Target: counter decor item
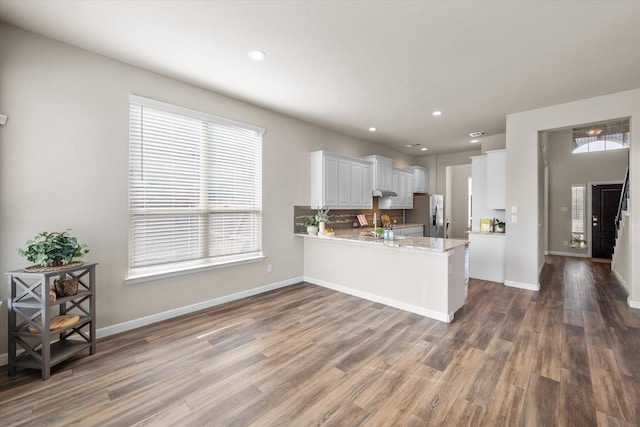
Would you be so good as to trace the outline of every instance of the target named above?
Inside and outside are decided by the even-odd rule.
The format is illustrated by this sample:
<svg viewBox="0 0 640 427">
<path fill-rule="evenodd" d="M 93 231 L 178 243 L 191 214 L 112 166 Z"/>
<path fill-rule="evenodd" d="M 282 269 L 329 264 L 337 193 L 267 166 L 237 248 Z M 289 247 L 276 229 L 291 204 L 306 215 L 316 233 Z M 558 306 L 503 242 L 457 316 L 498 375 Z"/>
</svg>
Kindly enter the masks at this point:
<svg viewBox="0 0 640 427">
<path fill-rule="evenodd" d="M 481 218 L 480 221 L 480 232 L 486 232 L 488 233 L 492 231 L 492 220 L 488 218 Z"/>
<path fill-rule="evenodd" d="M 505 222 L 502 221 L 496 218 L 494 220 L 494 231 L 497 233 L 504 233 L 505 231 Z"/>
<path fill-rule="evenodd" d="M 304 224 L 307 228 L 307 233 L 310 235 L 314 235 L 318 234 L 318 222 L 315 216 L 307 218 L 309 219 Z"/>
<path fill-rule="evenodd" d="M 328 215 L 329 209 L 324 209 L 320 208 L 322 209 L 318 209 L 317 213 L 315 216 L 316 220 L 317 220 L 319 225 L 319 229 L 318 234 L 323 235 L 325 230 L 326 225 L 326 221 L 327 223 L 329 217 Z"/>
<path fill-rule="evenodd" d="M 70 228 L 65 231 L 48 233 L 46 230 L 40 233 L 32 239 L 26 242 L 27 247 L 26 250 L 18 248 L 18 253 L 22 256 L 26 257 L 29 261 L 37 264 L 23 269 L 28 272 L 37 272 L 52 271 L 62 268 L 68 268 L 75 265 L 82 265 L 81 258 L 90 251 L 87 245 L 78 243 L 77 238 L 69 235 Z"/>
<path fill-rule="evenodd" d="M 380 239 L 383 236 L 384 230 L 382 227 L 376 227 L 375 230 L 374 229 L 376 239 Z"/>
</svg>

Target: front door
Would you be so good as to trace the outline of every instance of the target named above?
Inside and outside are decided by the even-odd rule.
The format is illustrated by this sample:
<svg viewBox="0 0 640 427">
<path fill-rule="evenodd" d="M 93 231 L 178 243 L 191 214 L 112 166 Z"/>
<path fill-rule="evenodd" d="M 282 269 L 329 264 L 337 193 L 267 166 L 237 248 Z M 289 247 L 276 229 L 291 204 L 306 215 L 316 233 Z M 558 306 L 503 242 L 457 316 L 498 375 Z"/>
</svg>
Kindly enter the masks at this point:
<svg viewBox="0 0 640 427">
<path fill-rule="evenodd" d="M 592 257 L 596 258 L 611 259 L 616 236 L 616 228 L 615 219 L 621 194 L 622 184 L 608 184 L 606 185 L 594 185 L 592 188 Z"/>
</svg>

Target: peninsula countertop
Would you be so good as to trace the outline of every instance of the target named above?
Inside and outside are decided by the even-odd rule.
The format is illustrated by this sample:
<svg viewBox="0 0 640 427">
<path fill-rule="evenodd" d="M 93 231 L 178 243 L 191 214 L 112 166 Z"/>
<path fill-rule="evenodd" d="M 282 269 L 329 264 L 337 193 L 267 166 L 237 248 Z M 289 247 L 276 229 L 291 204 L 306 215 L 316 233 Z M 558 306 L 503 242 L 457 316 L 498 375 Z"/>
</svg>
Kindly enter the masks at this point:
<svg viewBox="0 0 640 427">
<path fill-rule="evenodd" d="M 374 245 L 399 248 L 439 252 L 445 252 L 461 246 L 467 245 L 470 241 L 462 239 L 450 239 L 423 237 L 395 236 L 393 240 L 377 239 L 371 232 L 372 229 L 349 229 L 345 230 L 336 230 L 334 236 L 316 235 L 310 235 L 306 233 L 296 233 L 297 236 L 314 239 L 331 239 L 337 242 L 349 242 L 367 245 Z"/>
</svg>

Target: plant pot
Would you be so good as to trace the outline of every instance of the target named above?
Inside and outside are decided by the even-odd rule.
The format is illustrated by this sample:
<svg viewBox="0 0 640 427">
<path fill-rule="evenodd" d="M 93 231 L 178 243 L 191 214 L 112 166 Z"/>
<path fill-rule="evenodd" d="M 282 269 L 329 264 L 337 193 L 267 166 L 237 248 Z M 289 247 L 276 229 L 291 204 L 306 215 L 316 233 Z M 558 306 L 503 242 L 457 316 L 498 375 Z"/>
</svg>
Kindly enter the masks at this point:
<svg viewBox="0 0 640 427">
<path fill-rule="evenodd" d="M 316 226 L 307 226 L 307 233 L 310 235 L 314 235 L 318 234 L 318 227 Z"/>
<path fill-rule="evenodd" d="M 318 234 L 323 235 L 325 231 L 326 223 L 327 222 L 320 222 L 319 225 L 319 229 Z"/>
<path fill-rule="evenodd" d="M 495 232 L 498 233 L 504 233 L 505 231 L 505 227 L 503 226 L 504 227 L 495 226 Z"/>
<path fill-rule="evenodd" d="M 56 293 L 58 297 L 64 297 L 69 296 L 76 295 L 78 290 L 78 279 L 71 277 L 63 279 L 58 279 L 54 280 L 54 285 Z"/>
</svg>

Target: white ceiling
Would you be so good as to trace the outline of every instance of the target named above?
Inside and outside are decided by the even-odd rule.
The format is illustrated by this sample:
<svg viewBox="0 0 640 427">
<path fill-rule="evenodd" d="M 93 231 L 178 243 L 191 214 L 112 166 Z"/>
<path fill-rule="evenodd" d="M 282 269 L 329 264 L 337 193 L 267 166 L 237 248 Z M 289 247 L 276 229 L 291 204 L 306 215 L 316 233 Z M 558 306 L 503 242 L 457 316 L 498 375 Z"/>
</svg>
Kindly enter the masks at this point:
<svg viewBox="0 0 640 427">
<path fill-rule="evenodd" d="M 95 52 L 343 132 L 354 137 L 375 141 L 414 155 L 471 150 L 468 132 L 484 130 L 489 135 L 504 133 L 507 114 L 640 87 L 640 1 L 194 1 L 50 1 L 0 0 L 0 20 L 8 23 Z M 258 63 L 248 60 L 247 51 L 257 48 L 267 53 L 266 61 Z M 421 144 L 428 152 L 405 148 L 404 144 Z M 445 113 L 437 119 L 430 114 L 437 108 Z M 370 125 L 379 128 L 377 133 L 367 132 Z"/>
</svg>

